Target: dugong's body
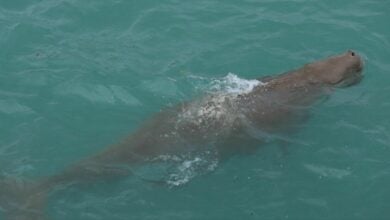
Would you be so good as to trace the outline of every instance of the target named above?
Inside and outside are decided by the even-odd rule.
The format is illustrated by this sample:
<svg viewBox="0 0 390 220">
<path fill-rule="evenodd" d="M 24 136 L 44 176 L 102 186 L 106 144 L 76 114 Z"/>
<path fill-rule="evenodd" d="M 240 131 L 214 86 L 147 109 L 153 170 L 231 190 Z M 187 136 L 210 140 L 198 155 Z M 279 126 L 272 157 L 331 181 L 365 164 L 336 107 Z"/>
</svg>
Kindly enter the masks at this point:
<svg viewBox="0 0 390 220">
<path fill-rule="evenodd" d="M 130 175 L 132 167 L 140 165 L 162 155 L 172 155 L 190 151 L 194 151 L 209 147 L 209 143 L 213 143 L 212 147 L 216 147 L 217 157 L 225 157 L 234 153 L 249 150 L 240 145 L 234 145 L 234 140 L 245 141 L 245 138 L 252 136 L 251 131 L 257 131 L 269 134 L 281 134 L 289 130 L 301 117 L 310 105 L 322 97 L 329 94 L 335 87 L 352 85 L 360 81 L 363 64 L 361 59 L 355 52 L 349 51 L 348 52 L 309 64 L 297 69 L 279 75 L 263 78 L 260 83 L 249 92 L 240 94 L 230 94 L 218 93 L 210 95 L 166 109 L 158 113 L 148 120 L 136 131 L 120 142 L 91 157 L 71 166 L 59 174 L 44 179 L 33 186 L 24 189 L 20 188 L 2 192 L 0 189 L 0 205 L 7 206 L 7 201 L 1 198 L 18 197 L 18 202 L 30 209 L 10 208 L 8 215 L 11 219 L 16 215 L 23 219 L 41 219 L 43 215 L 41 208 L 43 199 L 41 195 L 55 186 L 76 182 L 80 182 L 110 176 Z M 260 143 L 262 137 L 256 137 Z M 3 189 L 7 186 L 4 180 Z M 16 192 L 18 189 L 24 193 Z"/>
<path fill-rule="evenodd" d="M 211 142 L 222 143 L 240 136 L 246 136 L 248 130 L 256 129 L 265 133 L 276 134 L 290 129 L 294 122 L 299 121 L 300 116 L 304 115 L 308 107 L 322 97 L 329 94 L 335 87 L 352 85 L 360 81 L 363 63 L 360 57 L 355 52 L 349 51 L 346 53 L 308 64 L 298 69 L 271 77 L 265 77 L 250 93 L 236 94 L 214 94 L 161 111 L 143 124 L 140 128 L 123 141 L 84 161 L 72 168 L 69 172 L 73 175 L 79 172 L 84 176 L 104 174 L 105 169 L 112 171 L 109 167 L 114 164 L 132 164 L 144 162 L 162 154 L 175 154 L 179 152 L 195 150 Z M 240 146 L 234 148 L 225 149 L 225 144 L 217 145 L 219 155 L 225 155 L 225 151 L 241 151 Z M 81 176 L 73 180 L 81 180 Z M 67 175 L 60 174 L 61 178 Z"/>
</svg>

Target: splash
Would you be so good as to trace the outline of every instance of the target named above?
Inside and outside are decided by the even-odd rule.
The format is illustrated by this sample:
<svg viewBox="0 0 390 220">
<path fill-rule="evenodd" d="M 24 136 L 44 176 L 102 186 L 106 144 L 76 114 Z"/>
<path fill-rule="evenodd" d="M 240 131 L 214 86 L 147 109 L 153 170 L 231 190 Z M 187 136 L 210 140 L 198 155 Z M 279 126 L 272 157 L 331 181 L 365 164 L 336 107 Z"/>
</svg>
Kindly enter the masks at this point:
<svg viewBox="0 0 390 220">
<path fill-rule="evenodd" d="M 230 128 L 238 116 L 236 102 L 238 95 L 250 93 L 256 86 L 265 85 L 260 81 L 243 79 L 232 73 L 228 73 L 225 77 L 211 80 L 211 82 L 207 83 L 207 88 L 205 89 L 201 87 L 199 89 L 205 90 L 210 95 L 207 95 L 197 101 L 192 102 L 179 116 L 178 122 L 190 123 L 196 125 L 202 125 L 205 127 L 209 128 L 217 126 L 226 128 Z M 194 79 L 201 80 L 206 80 L 205 78 L 199 77 L 193 77 Z"/>
<path fill-rule="evenodd" d="M 193 178 L 198 176 L 212 171 L 216 168 L 218 164 L 218 160 L 205 157 L 201 157 L 197 156 L 190 159 L 184 160 L 176 166 L 173 172 L 169 174 L 168 178 L 167 178 L 166 182 L 169 186 L 173 186 L 173 187 L 182 185 L 187 183 Z"/>
<path fill-rule="evenodd" d="M 214 78 L 204 77 L 196 75 L 188 75 L 188 79 L 191 85 L 194 86 L 197 91 L 211 93 L 221 93 L 238 95 L 239 94 L 245 94 L 250 92 L 257 86 L 261 86 L 267 84 L 255 79 L 246 79 L 238 77 L 235 73 L 229 73 L 223 77 Z"/>
<path fill-rule="evenodd" d="M 135 174 L 145 180 L 150 180 L 156 182 L 163 182 L 167 185 L 171 187 L 177 187 L 186 184 L 194 178 L 201 175 L 211 172 L 217 168 L 219 161 L 216 155 L 216 151 L 206 150 L 208 151 L 194 152 L 189 152 L 184 154 L 176 155 L 161 155 L 151 160 L 148 168 L 144 167 L 138 170 L 137 170 Z"/>
<path fill-rule="evenodd" d="M 221 92 L 229 94 L 245 94 L 249 93 L 257 86 L 265 85 L 265 83 L 255 79 L 250 80 L 241 78 L 236 75 L 232 73 L 228 73 L 227 76 L 226 76 L 221 79 L 216 79 L 212 81 L 211 86 L 211 91 L 214 92 Z"/>
</svg>

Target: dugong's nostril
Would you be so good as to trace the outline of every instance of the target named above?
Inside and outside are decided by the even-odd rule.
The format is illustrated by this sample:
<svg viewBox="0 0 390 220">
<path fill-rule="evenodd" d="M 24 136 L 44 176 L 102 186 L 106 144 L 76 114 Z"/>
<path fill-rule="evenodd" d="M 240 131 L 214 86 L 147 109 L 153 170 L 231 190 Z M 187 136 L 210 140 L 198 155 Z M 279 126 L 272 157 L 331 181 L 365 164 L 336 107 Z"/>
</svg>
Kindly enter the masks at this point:
<svg viewBox="0 0 390 220">
<path fill-rule="evenodd" d="M 355 52 L 351 51 L 351 56 L 355 56 Z"/>
</svg>

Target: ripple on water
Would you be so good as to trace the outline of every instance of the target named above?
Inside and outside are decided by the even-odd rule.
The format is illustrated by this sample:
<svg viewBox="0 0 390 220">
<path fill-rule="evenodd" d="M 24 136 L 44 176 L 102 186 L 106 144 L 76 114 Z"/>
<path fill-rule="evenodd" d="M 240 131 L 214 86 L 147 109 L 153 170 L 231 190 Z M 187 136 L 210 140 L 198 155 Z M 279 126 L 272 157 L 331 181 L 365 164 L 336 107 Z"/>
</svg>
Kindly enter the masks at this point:
<svg viewBox="0 0 390 220">
<path fill-rule="evenodd" d="M 30 108 L 29 107 L 13 101 L 0 100 L 0 111 L 1 113 L 10 114 L 30 114 L 35 112 Z"/>
<path fill-rule="evenodd" d="M 137 106 L 141 105 L 141 102 L 124 88 L 120 86 L 114 85 L 88 84 L 90 83 L 66 83 L 57 87 L 56 90 L 57 93 L 63 95 L 73 95 L 87 100 L 91 102 L 100 103 L 111 104 L 115 104 L 119 103 L 131 106 Z"/>
<path fill-rule="evenodd" d="M 308 164 L 304 164 L 304 167 L 308 170 L 312 172 L 320 177 L 325 177 L 332 178 L 341 179 L 352 174 L 352 171 L 345 169 L 341 169 L 330 167 L 325 166 L 321 165 Z"/>
</svg>

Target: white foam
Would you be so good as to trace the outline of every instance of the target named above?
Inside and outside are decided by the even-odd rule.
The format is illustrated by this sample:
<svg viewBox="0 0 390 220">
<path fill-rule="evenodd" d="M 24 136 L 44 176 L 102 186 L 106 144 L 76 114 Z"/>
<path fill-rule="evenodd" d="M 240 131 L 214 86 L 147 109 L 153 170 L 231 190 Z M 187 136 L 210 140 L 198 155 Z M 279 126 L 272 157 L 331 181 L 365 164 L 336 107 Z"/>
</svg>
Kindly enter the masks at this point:
<svg viewBox="0 0 390 220">
<path fill-rule="evenodd" d="M 211 84 L 211 90 L 215 92 L 223 92 L 231 94 L 243 94 L 250 93 L 256 86 L 260 85 L 264 85 L 265 83 L 255 79 L 250 80 L 241 78 L 236 75 L 232 73 L 228 73 L 227 76 L 223 77 L 222 79 L 218 79 L 214 80 Z"/>
<path fill-rule="evenodd" d="M 235 120 L 237 116 L 235 109 L 235 101 L 238 95 L 249 93 L 257 86 L 265 84 L 260 81 L 243 79 L 232 73 L 228 73 L 225 77 L 212 80 L 208 87 L 207 91 L 211 93 L 211 95 L 207 96 L 203 99 L 201 99 L 197 102 L 194 102 L 179 115 L 179 122 L 192 123 L 198 125 L 202 124 L 206 127 L 213 126 L 209 123 L 223 124 L 225 127 L 229 128 Z"/>
<path fill-rule="evenodd" d="M 191 152 L 179 155 L 164 155 L 157 157 L 152 160 L 153 162 L 157 162 L 157 165 L 166 169 L 166 172 L 161 172 L 167 174 L 164 181 L 170 186 L 173 187 L 184 185 L 194 178 L 205 173 L 215 170 L 219 162 L 216 156 L 216 151 L 202 151 L 200 152 Z M 152 174 L 152 178 L 148 177 L 148 179 L 153 179 L 158 178 L 158 174 Z"/>
<path fill-rule="evenodd" d="M 168 178 L 166 182 L 168 185 L 173 186 L 173 187 L 182 185 L 187 183 L 192 179 L 197 176 L 201 175 L 201 174 L 213 171 L 217 166 L 219 161 L 215 160 L 209 160 L 209 158 L 194 157 L 196 158 L 186 160 L 179 164 L 176 168 L 177 168 L 176 172 L 171 173 Z"/>
</svg>

